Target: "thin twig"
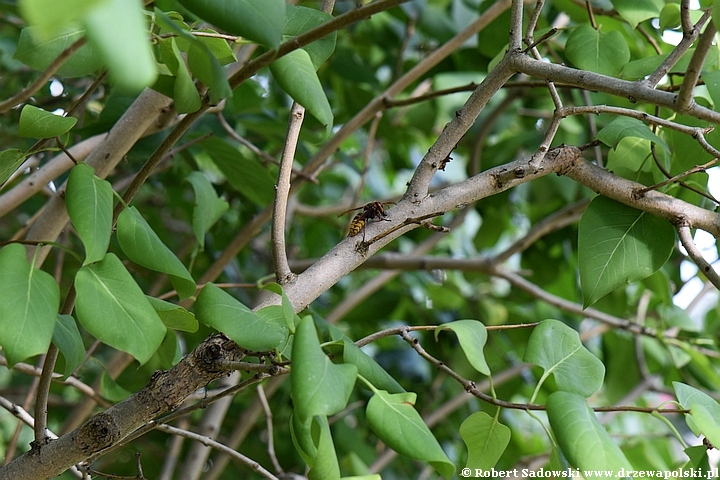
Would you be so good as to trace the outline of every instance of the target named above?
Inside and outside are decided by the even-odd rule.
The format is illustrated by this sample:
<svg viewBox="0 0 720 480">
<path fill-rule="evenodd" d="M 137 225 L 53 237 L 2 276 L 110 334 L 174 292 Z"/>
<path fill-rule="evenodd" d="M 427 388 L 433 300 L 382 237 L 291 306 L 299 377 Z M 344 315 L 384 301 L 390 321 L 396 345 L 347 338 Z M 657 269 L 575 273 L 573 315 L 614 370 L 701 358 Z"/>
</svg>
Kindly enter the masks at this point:
<svg viewBox="0 0 720 480">
<path fill-rule="evenodd" d="M 684 112 L 694 104 L 693 93 L 701 74 L 704 61 L 711 47 L 717 31 L 714 22 L 710 22 L 706 27 L 700 38 L 686 70 L 682 85 L 677 98 L 677 111 Z"/>
<path fill-rule="evenodd" d="M 681 243 L 688 253 L 688 255 L 711 283 L 718 289 L 720 289 L 720 275 L 705 259 L 700 251 L 694 243 L 690 229 L 687 225 L 681 224 L 677 226 L 678 235 Z"/>
<path fill-rule="evenodd" d="M 294 275 L 290 269 L 287 256 L 285 233 L 287 204 L 290 192 L 292 168 L 306 108 L 294 101 L 290 110 L 287 130 L 275 192 L 271 232 L 271 247 L 276 281 L 281 285 L 288 283 L 294 279 Z"/>
<path fill-rule="evenodd" d="M 182 436 L 193 440 L 207 446 L 223 452 L 227 454 L 264 478 L 271 480 L 278 480 L 278 478 L 259 464 L 259 463 L 240 453 L 211 438 L 182 429 L 163 424 L 159 424 L 155 427 L 161 431 L 174 435 Z"/>
<path fill-rule="evenodd" d="M 652 190 L 656 190 L 665 186 L 672 183 L 677 183 L 679 180 L 695 173 L 704 172 L 710 167 L 718 162 L 718 158 L 716 158 L 703 165 L 699 165 L 692 168 L 684 172 L 674 176 L 662 182 L 635 191 L 635 195 L 641 196 Z"/>
<path fill-rule="evenodd" d="M 257 388 L 257 393 L 265 415 L 268 440 L 268 454 L 275 470 L 281 477 L 284 471 L 278 460 L 275 452 L 274 443 L 273 415 L 261 383 Z"/>
<path fill-rule="evenodd" d="M 83 36 L 72 44 L 63 50 L 43 72 L 35 81 L 12 97 L 0 102 L 0 113 L 7 111 L 19 104 L 31 98 L 33 94 L 40 90 L 53 75 L 60 69 L 64 62 L 86 43 L 86 38 Z"/>
</svg>

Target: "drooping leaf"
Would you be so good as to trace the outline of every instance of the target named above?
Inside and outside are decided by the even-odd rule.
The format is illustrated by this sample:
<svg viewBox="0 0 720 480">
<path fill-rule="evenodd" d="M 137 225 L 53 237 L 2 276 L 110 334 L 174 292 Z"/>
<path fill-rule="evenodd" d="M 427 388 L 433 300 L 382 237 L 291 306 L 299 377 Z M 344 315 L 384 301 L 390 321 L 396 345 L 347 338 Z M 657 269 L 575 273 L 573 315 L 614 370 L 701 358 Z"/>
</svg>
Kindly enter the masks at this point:
<svg viewBox="0 0 720 480">
<path fill-rule="evenodd" d="M 543 378 L 540 383 L 551 374 L 554 376 L 558 389 L 564 391 L 588 397 L 597 391 L 602 385 L 605 372 L 604 364 L 582 345 L 577 331 L 556 320 L 545 320 L 535 327 L 528 341 L 528 345 L 523 360 L 541 366 L 544 371 Z"/>
<path fill-rule="evenodd" d="M 233 188 L 250 200 L 258 205 L 265 206 L 271 202 L 274 196 L 275 178 L 261 165 L 256 161 L 245 158 L 240 151 L 221 139 L 215 138 L 208 138 L 199 144 L 206 152 L 221 171 Z"/>
<path fill-rule="evenodd" d="M 330 130 L 333 123 L 333 114 L 326 95 L 320 82 L 309 54 L 304 49 L 298 49 L 278 59 L 270 65 L 270 69 L 275 79 L 283 90 L 287 93 Z"/>
<path fill-rule="evenodd" d="M 302 6 L 286 5 L 286 20 L 283 32 L 283 41 L 286 41 L 333 19 L 332 15 L 315 9 Z M 337 33 L 333 32 L 332 34 L 326 36 L 303 47 L 303 48 L 309 55 L 315 69 L 316 70 L 331 56 L 335 48 Z"/>
<path fill-rule="evenodd" d="M 142 10 L 142 3 L 138 0 L 106 0 L 86 13 L 84 23 L 89 39 L 97 49 L 108 69 L 111 80 L 119 90 L 134 93 L 152 85 L 157 77 L 157 70 L 149 39 L 147 23 Z"/>
<path fill-rule="evenodd" d="M 155 271 L 167 273 L 181 300 L 194 295 L 196 288 L 196 284 L 187 269 L 177 257 L 160 239 L 149 224 L 145 220 L 135 207 L 128 207 L 122 211 L 117 220 L 117 239 L 123 251 L 133 262 Z"/>
<path fill-rule="evenodd" d="M 201 101 L 200 96 L 187 68 L 180 52 L 174 38 L 169 39 L 172 52 L 175 58 L 177 69 L 170 71 L 176 75 L 173 98 L 178 113 L 186 113 L 193 112 L 199 109 L 201 105 Z"/>
<path fill-rule="evenodd" d="M 148 300 L 166 327 L 170 329 L 191 332 L 197 332 L 199 324 L 194 314 L 188 311 L 184 307 L 150 296 L 146 296 Z"/>
<path fill-rule="evenodd" d="M 581 24 L 568 36 L 565 53 L 574 66 L 578 68 L 612 76 L 618 76 L 624 65 L 630 60 L 630 52 L 626 41 L 620 32 L 616 31 L 604 32 L 597 30 L 587 24 Z"/>
<path fill-rule="evenodd" d="M 192 221 L 193 231 L 196 237 L 201 250 L 204 248 L 205 235 L 209 230 L 229 207 L 228 202 L 218 196 L 213 186 L 203 173 L 196 171 L 190 174 L 186 179 L 191 185 L 195 193 L 195 203 L 193 211 Z"/>
<path fill-rule="evenodd" d="M 336 414 L 345 408 L 357 376 L 357 369 L 354 365 L 346 364 L 333 364 L 321 348 L 317 335 L 312 317 L 306 316 L 298 325 L 293 342 L 292 351 L 291 389 L 293 398 L 295 415 L 301 423 L 314 416 L 326 416 Z"/>
<path fill-rule="evenodd" d="M 198 16 L 229 33 L 242 36 L 273 49 L 279 47 L 285 16 L 285 0 L 225 0 L 221 2 L 210 0 L 179 0 L 182 5 Z"/>
<path fill-rule="evenodd" d="M 461 347 L 466 357 L 472 366 L 479 372 L 485 375 L 490 375 L 490 370 L 485 359 L 483 349 L 487 339 L 487 332 L 484 325 L 480 322 L 475 320 L 460 320 L 440 325 L 435 331 L 436 340 L 441 330 L 451 330 L 456 334 Z"/>
<path fill-rule="evenodd" d="M 468 456 L 466 468 L 488 470 L 494 467 L 510 441 L 511 434 L 510 429 L 491 416 L 484 412 L 475 412 L 465 419 L 460 426 L 459 433 L 468 449 Z"/>
<path fill-rule="evenodd" d="M 591 305 L 608 293 L 625 284 L 646 278 L 662 267 L 669 257 L 674 247 L 675 235 L 673 227 L 667 221 L 599 195 L 592 200 L 580 222 L 578 236 L 578 249 L 580 277 L 584 308 Z"/>
<path fill-rule="evenodd" d="M 131 395 L 131 392 L 130 392 L 121 386 L 109 376 L 107 372 L 103 372 L 101 379 L 101 395 L 112 402 L 119 402 L 125 399 Z"/>
<path fill-rule="evenodd" d="M 671 3 L 663 6 L 660 12 L 659 17 L 659 25 L 661 30 L 672 29 L 679 27 L 681 24 L 680 5 Z"/>
<path fill-rule="evenodd" d="M 55 327 L 60 300 L 59 287 L 51 275 L 30 265 L 26 257 L 26 249 L 20 244 L 11 244 L 0 249 L 0 346 L 10 366 L 29 357 L 46 352 L 50 344 Z"/>
<path fill-rule="evenodd" d="M 272 291 L 281 297 L 280 313 L 281 313 L 282 320 L 292 334 L 295 332 L 296 323 L 300 321 L 296 314 L 293 306 L 283 289 L 277 282 L 272 282 L 263 286 L 263 289 Z"/>
<path fill-rule="evenodd" d="M 688 426 L 696 436 L 704 435 L 714 445 L 720 445 L 720 404 L 711 397 L 705 393 L 688 385 L 678 382 L 673 382 L 673 386 L 678 400 L 683 409 L 690 410 L 690 414 L 685 414 L 685 419 Z"/>
<path fill-rule="evenodd" d="M 28 27 L 22 30 L 20 36 L 14 58 L 28 66 L 39 71 L 44 71 L 60 54 L 64 50 L 69 47 L 76 41 L 83 37 L 84 31 L 77 27 L 67 26 L 46 38 L 40 39 L 36 27 Z M 58 76 L 71 78 L 85 76 L 101 69 L 103 65 L 102 58 L 92 43 L 86 43 L 70 56 L 57 71 Z"/>
<path fill-rule="evenodd" d="M 551 393 L 547 401 L 547 414 L 552 429 L 565 456 L 572 465 L 582 470 L 592 470 L 613 471 L 617 477 L 618 472 L 632 470 L 632 466 L 618 446 L 599 422 L 591 408 L 586 403 L 585 398 L 573 393 L 562 391 Z"/>
<path fill-rule="evenodd" d="M 65 358 L 64 377 L 71 375 L 78 366 L 84 361 L 86 353 L 81 335 L 77 326 L 75 319 L 69 315 L 58 315 L 57 320 L 53 334 L 52 341 L 58 348 Z"/>
<path fill-rule="evenodd" d="M 352 364 L 356 366 L 359 374 L 374 386 L 375 388 L 388 391 L 390 393 L 404 393 L 405 389 L 384 369 L 378 363 L 359 348 L 349 338 L 343 338 L 343 355 L 342 357 L 343 363 Z"/>
<path fill-rule="evenodd" d="M 77 122 L 77 118 L 59 116 L 32 105 L 26 104 L 21 111 L 18 135 L 23 137 L 40 138 L 50 138 L 65 134 L 72 129 Z"/>
<path fill-rule="evenodd" d="M 112 231 L 113 190 L 110 183 L 95 176 L 93 168 L 86 164 L 81 163 L 73 167 L 69 176 L 65 198 L 68 214 L 85 247 L 86 254 L 83 266 L 103 259 L 108 249 Z"/>
<path fill-rule="evenodd" d="M 414 459 L 428 462 L 442 475 L 446 478 L 452 478 L 455 468 L 415 408 L 416 394 L 412 393 L 390 394 L 386 391 L 378 390 L 371 398 L 366 408 L 366 417 L 374 433 L 389 447 L 401 454 Z"/>
<path fill-rule="evenodd" d="M 339 465 L 327 417 L 323 416 L 312 417 L 300 422 L 297 415 L 293 415 L 291 423 L 291 434 L 296 448 L 309 467 L 308 478 L 312 480 L 321 480 L 335 478 L 340 478 Z"/>
<path fill-rule="evenodd" d="M 26 157 L 22 151 L 18 149 L 9 149 L 0 151 L 0 188 L 23 163 Z"/>
<path fill-rule="evenodd" d="M 131 354 L 142 364 L 149 360 L 163 340 L 166 330 L 160 318 L 150 304 L 140 288 L 118 258 L 112 253 L 108 253 L 102 261 L 81 267 L 76 276 L 75 286 L 77 291 L 76 310 L 78 319 L 85 329 L 99 340 L 113 347 Z"/>
<path fill-rule="evenodd" d="M 650 130 L 646 124 L 635 118 L 625 117 L 622 116 L 617 118 L 603 128 L 597 133 L 596 138 L 610 147 L 616 148 L 619 142 L 627 137 L 634 137 L 649 140 L 668 150 L 667 144 Z"/>
<path fill-rule="evenodd" d="M 285 341 L 288 335 L 287 326 L 272 322 L 267 322 L 232 296 L 213 284 L 206 284 L 197 298 L 195 309 L 197 319 L 204 324 L 214 328 L 223 333 L 245 349 L 261 352 L 271 351 Z"/>
</svg>

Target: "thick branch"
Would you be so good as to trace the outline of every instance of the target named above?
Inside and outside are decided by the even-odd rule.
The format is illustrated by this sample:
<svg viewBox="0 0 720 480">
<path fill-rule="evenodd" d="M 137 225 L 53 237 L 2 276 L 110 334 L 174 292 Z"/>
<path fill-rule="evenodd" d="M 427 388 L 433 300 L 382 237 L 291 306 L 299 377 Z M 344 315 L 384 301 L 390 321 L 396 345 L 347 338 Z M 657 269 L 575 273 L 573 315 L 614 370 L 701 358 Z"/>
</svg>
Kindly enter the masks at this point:
<svg viewBox="0 0 720 480">
<path fill-rule="evenodd" d="M 157 372 L 146 387 L 114 406 L 94 416 L 77 429 L 43 446 L 37 446 L 0 470 L 0 477 L 18 480 L 30 480 L 54 477 L 76 464 L 114 445 L 128 435 L 154 418 L 179 406 L 185 398 L 210 382 L 225 375 L 225 370 L 216 368 L 217 363 L 223 361 L 240 361 L 244 352 L 225 337 L 218 335 L 208 339 L 170 370 Z"/>
</svg>

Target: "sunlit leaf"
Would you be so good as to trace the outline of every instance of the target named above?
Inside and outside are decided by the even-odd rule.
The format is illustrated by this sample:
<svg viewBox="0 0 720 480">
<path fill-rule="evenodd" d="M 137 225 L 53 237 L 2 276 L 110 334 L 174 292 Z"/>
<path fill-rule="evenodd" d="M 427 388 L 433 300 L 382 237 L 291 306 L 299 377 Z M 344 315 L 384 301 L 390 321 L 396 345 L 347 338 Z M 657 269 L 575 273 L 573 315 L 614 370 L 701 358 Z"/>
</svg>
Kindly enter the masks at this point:
<svg viewBox="0 0 720 480">
<path fill-rule="evenodd" d="M 77 119 L 73 117 L 63 117 L 34 106 L 27 104 L 23 107 L 20 117 L 19 130 L 18 132 L 20 136 L 36 138 L 48 138 L 62 135 L 70 131 L 77 122 Z"/>
<path fill-rule="evenodd" d="M 460 320 L 444 324 L 436 329 L 435 334 L 437 340 L 440 330 L 451 330 L 456 334 L 461 347 L 471 365 L 479 372 L 485 375 L 490 375 L 490 370 L 486 362 L 483 349 L 487 340 L 487 332 L 484 325 L 480 322 L 475 320 Z"/>
<path fill-rule="evenodd" d="M 466 463 L 466 468 L 488 470 L 494 467 L 510 441 L 511 433 L 509 428 L 499 422 L 497 418 L 490 417 L 486 412 L 475 412 L 465 419 L 460 426 L 459 434 L 468 448 L 468 459 Z"/>
<path fill-rule="evenodd" d="M 565 52 L 568 58 L 576 68 L 617 77 L 625 64 L 630 60 L 630 52 L 626 41 L 619 31 L 602 32 L 587 24 L 582 24 L 574 29 L 567 39 Z"/>
<path fill-rule="evenodd" d="M 416 393 L 409 393 L 391 394 L 385 391 L 379 390 L 371 398 L 366 408 L 366 416 L 370 426 L 378 437 L 389 447 L 401 454 L 417 460 L 427 461 L 442 475 L 446 478 L 451 478 L 454 473 L 455 468 L 415 408 Z"/>
<path fill-rule="evenodd" d="M 556 320 L 545 320 L 535 327 L 529 339 L 524 361 L 541 366 L 544 370 L 543 378 L 553 374 L 558 389 L 588 397 L 597 391 L 602 385 L 605 372 L 604 364 L 583 346 L 577 332 L 563 323 Z"/>
<path fill-rule="evenodd" d="M 131 354 L 142 364 L 149 360 L 163 340 L 166 330 L 161 320 L 146 298 L 142 291 L 117 257 L 109 252 L 102 261 L 81 267 L 76 276 L 75 285 L 77 293 L 76 310 L 79 320 L 85 329 L 99 340 L 113 347 Z"/>
<path fill-rule="evenodd" d="M 615 148 L 621 140 L 627 137 L 634 137 L 648 140 L 657 144 L 667 150 L 668 150 L 667 144 L 650 130 L 646 124 L 637 119 L 633 118 L 620 116 L 604 127 L 597 133 L 596 138 L 611 147 Z"/>
</svg>

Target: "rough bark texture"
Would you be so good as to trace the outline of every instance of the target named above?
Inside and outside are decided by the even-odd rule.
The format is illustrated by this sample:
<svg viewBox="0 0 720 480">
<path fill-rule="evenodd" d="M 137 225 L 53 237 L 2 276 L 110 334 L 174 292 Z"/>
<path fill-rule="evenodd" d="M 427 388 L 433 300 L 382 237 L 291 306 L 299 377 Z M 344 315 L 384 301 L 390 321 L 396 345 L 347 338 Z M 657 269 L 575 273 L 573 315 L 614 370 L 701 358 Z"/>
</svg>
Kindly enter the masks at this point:
<svg viewBox="0 0 720 480">
<path fill-rule="evenodd" d="M 170 370 L 156 372 L 145 387 L 122 402 L 92 417 L 77 429 L 44 445 L 34 445 L 32 449 L 0 470 L 0 479 L 27 480 L 47 479 L 59 475 L 67 469 L 112 446 L 151 420 L 178 407 L 190 395 L 228 372 L 218 366 L 227 361 L 240 361 L 244 356 L 244 351 L 223 335 L 214 335 L 206 340 Z"/>
</svg>

